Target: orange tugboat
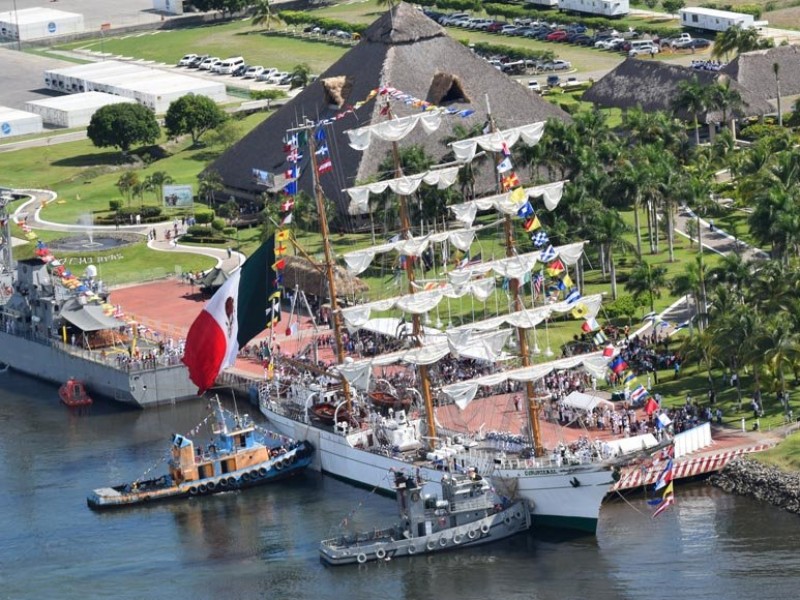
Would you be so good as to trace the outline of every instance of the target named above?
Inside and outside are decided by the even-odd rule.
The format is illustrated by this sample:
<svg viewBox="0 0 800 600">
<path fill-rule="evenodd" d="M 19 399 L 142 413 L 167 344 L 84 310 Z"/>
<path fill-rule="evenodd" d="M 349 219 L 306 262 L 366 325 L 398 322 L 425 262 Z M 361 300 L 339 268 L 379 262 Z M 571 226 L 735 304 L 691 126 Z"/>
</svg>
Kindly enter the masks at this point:
<svg viewBox="0 0 800 600">
<path fill-rule="evenodd" d="M 93 399 L 88 395 L 82 382 L 70 377 L 59 389 L 59 395 L 62 403 L 70 407 L 80 407 L 92 405 Z"/>
</svg>

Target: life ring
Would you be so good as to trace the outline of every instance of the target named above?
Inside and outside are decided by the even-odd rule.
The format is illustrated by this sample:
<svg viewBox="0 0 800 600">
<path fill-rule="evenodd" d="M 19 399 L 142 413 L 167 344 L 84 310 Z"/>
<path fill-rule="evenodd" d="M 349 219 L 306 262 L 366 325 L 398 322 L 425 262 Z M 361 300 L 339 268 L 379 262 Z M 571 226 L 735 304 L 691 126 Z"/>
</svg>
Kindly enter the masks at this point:
<svg viewBox="0 0 800 600">
<path fill-rule="evenodd" d="M 475 540 L 478 534 L 477 530 L 473 529 L 472 529 L 468 531 L 467 536 L 470 540 Z"/>
<path fill-rule="evenodd" d="M 460 534 L 455 534 L 453 538 L 453 543 L 456 544 L 460 544 L 463 540 L 463 536 Z"/>
<path fill-rule="evenodd" d="M 207 484 L 207 488 L 209 492 L 213 492 L 216 488 L 216 483 L 212 481 Z"/>
<path fill-rule="evenodd" d="M 198 491 L 197 487 L 193 486 L 189 488 L 189 494 L 192 495 L 197 495 Z"/>
<path fill-rule="evenodd" d="M 439 539 L 439 544 L 441 547 L 445 547 L 447 544 L 447 538 L 443 536 L 440 538 Z"/>
<path fill-rule="evenodd" d="M 413 554 L 416 552 L 416 548 L 414 544 L 412 544 L 408 546 L 407 551 L 409 555 Z"/>
<path fill-rule="evenodd" d="M 360 564 L 364 564 L 367 560 L 367 555 L 363 553 L 359 553 L 356 558 L 357 562 Z"/>
<path fill-rule="evenodd" d="M 512 523 L 512 519 L 510 515 L 506 515 L 503 520 L 506 525 L 510 525 Z"/>
<path fill-rule="evenodd" d="M 377 558 L 380 559 L 384 559 L 386 556 L 386 550 L 383 548 L 378 548 L 375 553 Z"/>
<path fill-rule="evenodd" d="M 521 510 L 517 510 L 514 514 L 514 517 L 519 520 L 522 520 L 524 516 L 522 511 Z"/>
<path fill-rule="evenodd" d="M 258 469 L 258 472 L 261 477 L 263 477 L 267 475 L 268 471 L 266 468 L 262 467 Z"/>
<path fill-rule="evenodd" d="M 435 547 L 435 542 L 432 540 L 431 540 L 427 542 L 426 546 L 429 551 L 433 551 Z"/>
<path fill-rule="evenodd" d="M 489 532 L 490 528 L 490 527 L 487 523 L 483 523 L 480 528 L 481 533 L 486 534 Z"/>
<path fill-rule="evenodd" d="M 200 484 L 198 487 L 198 492 L 201 494 L 205 494 L 208 490 L 207 486 L 204 484 Z"/>
</svg>

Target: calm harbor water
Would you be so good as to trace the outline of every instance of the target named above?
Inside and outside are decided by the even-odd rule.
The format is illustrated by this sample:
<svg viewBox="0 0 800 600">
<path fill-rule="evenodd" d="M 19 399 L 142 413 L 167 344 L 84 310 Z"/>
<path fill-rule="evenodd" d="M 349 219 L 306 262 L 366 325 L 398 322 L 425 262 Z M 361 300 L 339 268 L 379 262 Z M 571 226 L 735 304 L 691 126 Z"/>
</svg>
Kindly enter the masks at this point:
<svg viewBox="0 0 800 600">
<path fill-rule="evenodd" d="M 677 488 L 677 506 L 653 521 L 642 498 L 604 505 L 597 537 L 555 537 L 538 534 L 519 536 L 495 545 L 461 552 L 353 567 L 327 568 L 318 561 L 317 544 L 344 518 L 359 530 L 394 520 L 394 502 L 311 472 L 291 481 L 237 493 L 98 514 L 86 508 L 85 495 L 93 488 L 135 479 L 165 455 L 171 432 L 187 432 L 207 415 L 204 401 L 143 411 L 130 410 L 101 401 L 81 415 L 59 405 L 56 388 L 12 373 L 0 374 L 0 598 L 58 598 L 327 599 L 528 599 L 685 598 L 764 599 L 797 597 L 800 578 L 800 518 L 699 484 Z"/>
</svg>

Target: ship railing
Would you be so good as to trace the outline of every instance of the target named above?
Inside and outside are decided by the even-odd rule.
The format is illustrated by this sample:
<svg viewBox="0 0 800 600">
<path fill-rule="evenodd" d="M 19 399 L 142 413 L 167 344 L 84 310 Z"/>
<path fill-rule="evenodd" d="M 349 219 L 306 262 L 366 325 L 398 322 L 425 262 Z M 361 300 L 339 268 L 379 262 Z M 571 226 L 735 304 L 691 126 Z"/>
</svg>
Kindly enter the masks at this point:
<svg viewBox="0 0 800 600">
<path fill-rule="evenodd" d="M 377 540 L 384 540 L 389 538 L 393 539 L 397 533 L 397 529 L 393 527 L 384 529 L 375 529 L 371 531 L 349 534 L 321 541 L 324 546 L 333 547 L 338 547 L 346 545 L 354 545 L 369 544 Z"/>
<path fill-rule="evenodd" d="M 496 468 L 509 469 L 539 469 L 556 468 L 601 462 L 602 458 L 585 457 L 573 454 L 563 457 L 559 455 L 555 457 L 524 458 L 477 451 L 473 451 L 465 456 L 457 455 L 455 459 L 471 462 L 472 466 L 476 467 L 481 474 L 491 474 Z"/>
<path fill-rule="evenodd" d="M 485 496 L 471 500 L 460 500 L 456 502 L 450 502 L 450 512 L 460 512 L 484 510 L 493 506 L 492 502 Z"/>
</svg>

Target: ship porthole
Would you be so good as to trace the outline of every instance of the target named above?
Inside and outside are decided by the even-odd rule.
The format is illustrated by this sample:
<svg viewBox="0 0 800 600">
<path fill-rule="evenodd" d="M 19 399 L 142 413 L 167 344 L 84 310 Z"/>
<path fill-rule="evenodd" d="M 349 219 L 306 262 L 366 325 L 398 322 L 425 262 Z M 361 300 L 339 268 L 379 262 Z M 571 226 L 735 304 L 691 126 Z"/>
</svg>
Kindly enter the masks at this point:
<svg viewBox="0 0 800 600">
<path fill-rule="evenodd" d="M 376 557 L 379 559 L 384 559 L 386 555 L 386 552 L 384 548 L 378 548 L 376 552 Z"/>
<path fill-rule="evenodd" d="M 367 556 L 363 553 L 359 553 L 356 558 L 357 562 L 360 564 L 364 564 L 367 560 Z"/>
</svg>

